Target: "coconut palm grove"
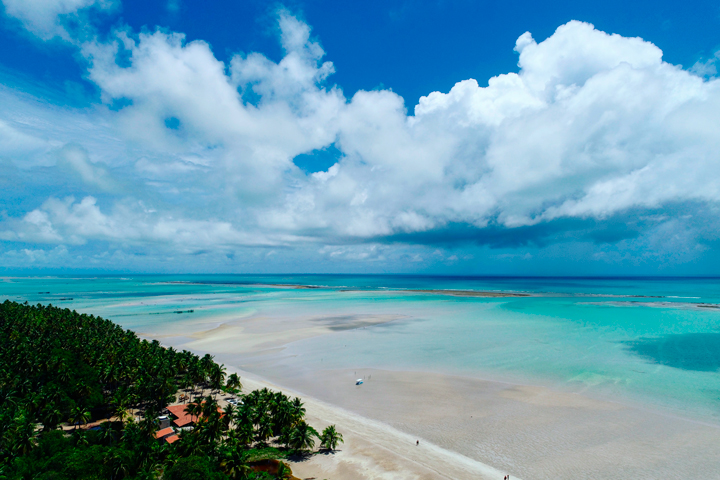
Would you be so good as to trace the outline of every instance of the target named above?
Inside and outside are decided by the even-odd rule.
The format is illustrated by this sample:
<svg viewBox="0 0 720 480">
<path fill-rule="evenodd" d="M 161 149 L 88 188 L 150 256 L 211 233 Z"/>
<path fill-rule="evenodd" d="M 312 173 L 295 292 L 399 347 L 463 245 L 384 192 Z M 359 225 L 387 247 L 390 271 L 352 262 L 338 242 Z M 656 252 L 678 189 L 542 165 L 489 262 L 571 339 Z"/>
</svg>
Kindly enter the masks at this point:
<svg viewBox="0 0 720 480">
<path fill-rule="evenodd" d="M 343 437 L 332 425 L 319 433 L 305 421 L 305 410 L 300 399 L 265 389 L 242 394 L 240 379 L 235 373 L 230 375 L 208 355 L 200 357 L 188 351 L 164 347 L 156 340 L 148 341 L 106 319 L 52 306 L 32 305 L 6 301 L 0 305 L 0 479 L 218 479 L 255 479 L 294 478 L 282 458 L 310 455 L 318 440 L 321 449 L 334 450 Z M 160 428 L 171 404 L 183 405 L 182 412 L 192 421 L 183 428 Z M 220 407 L 221 398 L 238 395 L 238 401 Z"/>
</svg>

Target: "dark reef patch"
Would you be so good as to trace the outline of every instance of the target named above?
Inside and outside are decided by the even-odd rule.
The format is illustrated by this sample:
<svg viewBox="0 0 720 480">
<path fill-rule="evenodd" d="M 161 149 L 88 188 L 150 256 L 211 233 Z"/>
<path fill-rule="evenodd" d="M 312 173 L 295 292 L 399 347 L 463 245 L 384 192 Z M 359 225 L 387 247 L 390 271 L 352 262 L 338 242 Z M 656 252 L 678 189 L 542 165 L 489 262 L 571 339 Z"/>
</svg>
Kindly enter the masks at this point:
<svg viewBox="0 0 720 480">
<path fill-rule="evenodd" d="M 704 371 L 717 371 L 720 367 L 720 333 L 688 333 L 684 334 L 670 334 L 659 337 L 642 338 L 636 341 L 623 342 L 631 352 L 636 354 L 651 362 L 685 370 Z"/>
</svg>

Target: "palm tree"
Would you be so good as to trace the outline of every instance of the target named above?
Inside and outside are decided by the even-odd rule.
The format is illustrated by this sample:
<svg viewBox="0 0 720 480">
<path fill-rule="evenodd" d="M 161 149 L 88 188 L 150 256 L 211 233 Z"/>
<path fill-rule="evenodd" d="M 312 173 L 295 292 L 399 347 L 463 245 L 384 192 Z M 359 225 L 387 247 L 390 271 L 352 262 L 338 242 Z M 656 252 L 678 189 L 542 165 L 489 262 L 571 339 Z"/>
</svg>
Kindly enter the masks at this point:
<svg viewBox="0 0 720 480">
<path fill-rule="evenodd" d="M 227 389 L 235 393 L 242 390 L 242 385 L 239 377 L 236 373 L 232 373 L 232 374 L 228 376 L 227 383 L 226 385 Z"/>
<path fill-rule="evenodd" d="M 113 423 L 109 421 L 105 421 L 100 426 L 100 437 L 103 442 L 104 443 L 109 445 L 114 443 L 116 439 L 116 432 Z"/>
<path fill-rule="evenodd" d="M 224 432 L 227 430 L 226 426 L 222 420 L 220 412 L 218 410 L 217 404 L 213 402 L 212 409 L 209 408 L 203 412 L 203 416 L 206 436 L 210 443 L 213 444 L 222 437 Z"/>
<path fill-rule="evenodd" d="M 112 480 L 116 479 L 123 478 L 129 473 L 131 460 L 129 457 L 130 452 L 121 449 L 117 449 L 105 459 L 106 464 L 109 464 Z"/>
<path fill-rule="evenodd" d="M 315 438 L 319 438 L 318 432 L 304 421 L 297 424 L 289 433 L 288 444 L 291 448 L 301 451 L 306 450 L 312 450 L 315 445 Z"/>
<path fill-rule="evenodd" d="M 251 467 L 247 463 L 248 453 L 232 445 L 223 449 L 220 453 L 220 466 L 225 474 L 232 479 L 236 479 L 238 480 L 247 478 L 252 471 Z"/>
<path fill-rule="evenodd" d="M 255 438 L 255 434 L 252 425 L 248 423 L 243 423 L 239 424 L 236 424 L 236 428 L 233 432 L 233 436 L 239 444 L 244 445 L 251 445 Z"/>
<path fill-rule="evenodd" d="M 185 407 L 184 412 L 189 415 L 193 418 L 198 419 L 202 413 L 202 404 L 198 402 L 194 402 L 189 404 Z"/>
<path fill-rule="evenodd" d="M 282 432 L 287 430 L 293 426 L 296 421 L 294 415 L 294 411 L 292 405 L 286 400 L 282 400 L 276 407 L 272 417 L 274 430 L 274 436 L 278 436 L 282 434 Z"/>
<path fill-rule="evenodd" d="M 344 443 L 342 435 L 336 430 L 335 425 L 330 425 L 324 429 L 320 437 L 321 447 L 331 451 L 335 450 L 339 442 Z"/>
<path fill-rule="evenodd" d="M 255 440 L 259 442 L 264 443 L 273 436 L 273 432 L 272 423 L 269 417 L 264 415 L 258 419 L 256 423 L 257 427 L 255 432 Z"/>
<path fill-rule="evenodd" d="M 87 447 L 89 444 L 88 435 L 87 437 L 86 432 L 78 431 L 73 431 L 72 434 L 75 444 L 80 446 Z"/>
<path fill-rule="evenodd" d="M 181 385 L 183 389 L 184 389 L 186 394 L 185 399 L 189 398 L 189 395 L 187 395 L 189 391 L 191 386 L 194 386 L 192 377 L 189 371 L 184 374 L 181 380 Z"/>
<path fill-rule="evenodd" d="M 62 420 L 64 416 L 61 410 L 53 402 L 44 409 L 42 418 L 43 428 L 44 431 L 54 430 Z"/>
<path fill-rule="evenodd" d="M 35 440 L 34 440 L 36 424 L 32 422 L 31 416 L 27 411 L 22 411 L 15 420 L 14 423 L 14 433 L 15 441 L 11 448 L 13 452 L 19 455 L 26 455 L 35 445 Z"/>
<path fill-rule="evenodd" d="M 115 415 L 118 418 L 120 422 L 124 423 L 132 419 L 133 418 L 131 414 L 128 409 L 124 406 L 121 406 L 116 409 Z"/>
<path fill-rule="evenodd" d="M 83 425 L 87 424 L 90 419 L 90 414 L 87 409 L 79 406 L 75 406 L 71 411 L 70 421 L 75 424 L 75 429 L 77 429 L 78 424 L 82 423 Z"/>
<path fill-rule="evenodd" d="M 210 381 L 211 391 L 215 392 L 219 391 L 222 387 L 225 377 L 225 372 L 223 366 L 219 366 L 215 364 L 211 369 L 209 377 Z"/>
<path fill-rule="evenodd" d="M 235 416 L 235 407 L 231 404 L 227 404 L 223 410 L 223 414 L 222 421 L 226 428 L 228 429 Z"/>
<path fill-rule="evenodd" d="M 295 397 L 291 403 L 294 420 L 298 421 L 303 419 L 306 411 L 302 402 L 299 397 Z"/>
<path fill-rule="evenodd" d="M 201 409 L 204 416 L 210 416 L 217 413 L 218 408 L 218 404 L 216 400 L 210 396 L 207 396 L 201 404 Z"/>
</svg>

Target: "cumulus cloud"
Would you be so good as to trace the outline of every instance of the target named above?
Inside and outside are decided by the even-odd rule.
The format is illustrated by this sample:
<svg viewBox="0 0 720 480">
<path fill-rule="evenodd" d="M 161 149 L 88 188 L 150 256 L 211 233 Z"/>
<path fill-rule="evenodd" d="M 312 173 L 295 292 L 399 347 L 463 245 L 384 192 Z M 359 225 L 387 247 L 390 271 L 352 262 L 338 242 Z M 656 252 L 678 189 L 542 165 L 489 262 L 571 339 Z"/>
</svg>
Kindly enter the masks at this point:
<svg viewBox="0 0 720 480">
<path fill-rule="evenodd" d="M 20 220 L 10 222 L 11 229 L 0 231 L 0 236 L 3 240 L 42 243 L 83 244 L 92 241 L 117 242 L 138 245 L 155 243 L 175 247 L 178 251 L 189 252 L 212 247 L 219 248 L 237 246 L 275 246 L 295 243 L 303 239 L 289 235 L 260 235 L 239 231 L 229 222 L 215 219 L 193 220 L 147 209 L 142 202 L 122 202 L 115 205 L 110 213 L 103 212 L 94 197 L 88 196 L 78 201 L 72 197 L 47 199 L 40 207 L 29 212 Z"/>
<path fill-rule="evenodd" d="M 404 114 L 402 99 L 390 92 L 360 92 L 350 101 L 341 118 L 339 144 L 347 156 L 336 174 L 316 189 L 316 197 L 328 197 L 334 183 L 341 185 L 331 203 L 344 206 L 335 230 L 356 236 L 370 236 L 443 227 L 451 222 L 469 223 L 481 228 L 491 223 L 510 228 L 566 217 L 605 218 L 634 207 L 655 208 L 669 203 L 693 200 L 715 203 L 719 198 L 717 164 L 720 85 L 715 80 L 705 81 L 679 67 L 662 62 L 660 49 L 640 39 L 605 34 L 582 22 L 569 22 L 539 45 L 526 33 L 517 42 L 520 71 L 492 78 L 487 87 L 480 87 L 474 79 L 460 82 L 447 93 L 435 92 L 421 99 L 412 116 Z"/>
<path fill-rule="evenodd" d="M 86 185 L 76 194 L 80 201 L 55 195 L 29 211 L 4 221 L 0 233 L 5 240 L 56 243 L 105 242 L 166 245 L 179 251 L 238 246 L 314 246 L 320 257 L 358 261 L 387 260 L 392 242 L 437 244 L 470 240 L 485 244 L 522 245 L 542 237 L 544 242 L 565 241 L 562 231 L 603 229 L 647 212 L 671 211 L 676 205 L 716 206 L 720 198 L 720 135 L 720 82 L 662 61 L 662 51 L 648 41 L 600 32 L 590 24 L 573 21 L 559 27 L 553 35 L 538 43 L 528 31 L 517 39 L 518 71 L 491 77 L 484 88 L 474 79 L 461 80 L 448 92 L 431 92 L 410 109 L 399 95 L 389 90 L 359 91 L 349 98 L 331 82 L 334 67 L 308 25 L 282 9 L 278 15 L 278 34 L 285 56 L 276 62 L 259 53 L 237 53 L 227 64 L 216 58 L 210 45 L 201 41 L 187 42 L 183 34 L 159 30 L 136 33 L 125 27 L 104 40 L 82 41 L 79 50 L 88 63 L 88 78 L 100 88 L 103 104 L 92 114 L 102 118 L 115 151 L 66 132 L 19 132 L 12 117 L 0 124 L 0 135 L 13 139 L 6 153 L 17 163 L 53 147 Z M 293 158 L 332 146 L 341 152 L 336 163 L 325 171 L 307 174 L 293 164 Z M 627 231 L 617 236 L 587 233 L 587 237 L 617 244 L 646 236 Z M 657 219 L 648 228 L 660 237 L 679 225 L 673 218 Z M 461 263 L 462 254 L 449 254 L 442 261 Z M 414 252 L 405 261 L 434 257 Z M 706 241 L 720 232 L 705 230 L 700 234 Z M 90 186 L 106 193 L 91 196 Z M 135 185 L 123 193 L 119 185 Z"/>
<path fill-rule="evenodd" d="M 118 5 L 117 0 L 2 0 L 7 15 L 20 21 L 24 28 L 45 41 L 57 36 L 69 41 L 89 28 L 87 16 L 92 10 L 105 11 L 117 9 Z"/>
<path fill-rule="evenodd" d="M 130 104 L 117 112 L 116 121 L 126 136 L 145 148 L 163 154 L 170 152 L 195 155 L 213 164 L 218 178 L 238 195 L 248 200 L 283 190 L 284 173 L 293 168 L 292 160 L 295 156 L 324 146 L 332 142 L 336 134 L 335 121 L 345 102 L 340 90 L 323 88 L 322 83 L 332 71 L 332 63 L 321 61 L 324 53 L 321 47 L 309 38 L 309 27 L 282 12 L 278 23 L 286 56 L 277 64 L 260 54 L 236 55 L 227 66 L 215 58 L 209 45 L 201 41 L 186 43 L 183 34 L 160 32 L 135 34 L 119 31 L 113 43 L 89 42 L 81 50 L 90 63 L 89 78 L 100 87 L 105 102 L 125 101 Z M 261 99 L 256 105 L 243 100 L 243 93 L 252 91 Z M 117 61 L 120 54 L 128 58 L 127 64 Z M 167 128 L 171 119 L 176 128 Z"/>
</svg>

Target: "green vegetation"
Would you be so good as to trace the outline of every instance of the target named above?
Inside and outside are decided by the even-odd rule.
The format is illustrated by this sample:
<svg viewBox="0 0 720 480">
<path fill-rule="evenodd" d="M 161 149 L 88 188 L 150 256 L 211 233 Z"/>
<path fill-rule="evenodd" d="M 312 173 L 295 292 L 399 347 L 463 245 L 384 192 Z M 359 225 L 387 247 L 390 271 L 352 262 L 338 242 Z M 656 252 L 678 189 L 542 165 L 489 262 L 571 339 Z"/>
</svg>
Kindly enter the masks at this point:
<svg viewBox="0 0 720 480">
<path fill-rule="evenodd" d="M 344 443 L 342 435 L 336 429 L 335 425 L 330 425 L 324 429 L 320 436 L 321 446 L 326 449 L 331 451 L 337 448 L 338 443 Z"/>
<path fill-rule="evenodd" d="M 224 368 L 207 355 L 201 358 L 191 353 L 162 347 L 157 341 L 149 342 L 105 319 L 51 306 L 34 306 L 7 301 L 0 305 L 0 479 L 78 480 L 83 479 L 257 479 L 292 478 L 286 464 L 275 462 L 273 472 L 254 467 L 254 462 L 306 454 L 313 449 L 317 438 L 325 449 L 334 449 L 342 438 L 333 426 L 326 428 L 321 435 L 304 421 L 305 411 L 302 401 L 265 389 L 243 394 L 241 404 L 218 408 L 218 392 L 238 393 L 242 387 L 237 374 L 226 375 Z M 183 392 L 188 402 L 184 411 L 194 419 L 194 428 L 179 431 L 179 439 L 171 444 L 154 438 L 159 426 L 158 416 Z"/>
</svg>

